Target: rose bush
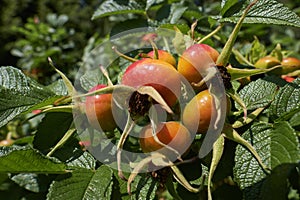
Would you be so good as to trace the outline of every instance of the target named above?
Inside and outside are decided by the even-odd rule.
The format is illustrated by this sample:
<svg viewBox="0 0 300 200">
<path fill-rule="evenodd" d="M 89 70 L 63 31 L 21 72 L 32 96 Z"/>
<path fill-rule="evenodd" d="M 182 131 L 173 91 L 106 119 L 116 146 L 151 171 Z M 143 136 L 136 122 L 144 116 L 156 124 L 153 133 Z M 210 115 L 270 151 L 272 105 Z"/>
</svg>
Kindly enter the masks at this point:
<svg viewBox="0 0 300 200">
<path fill-rule="evenodd" d="M 196 1 L 165 2 L 157 1 L 133 1 L 123 2 L 107 0 L 101 3 L 93 15 L 93 20 L 102 19 L 115 20 L 108 36 L 113 45 L 97 48 L 97 42 L 86 48 L 87 52 L 94 44 L 94 49 L 83 56 L 84 64 L 74 84 L 58 68 L 49 57 L 49 65 L 61 77 L 49 85 L 41 85 L 15 67 L 7 66 L 0 67 L 0 124 L 1 128 L 0 167 L 1 196 L 21 199 L 188 199 L 248 199 L 297 199 L 299 195 L 299 139 L 300 125 L 299 120 L 300 100 L 299 56 L 297 52 L 287 51 L 285 45 L 267 46 L 255 37 L 239 42 L 239 36 L 247 31 L 240 26 L 259 28 L 258 24 L 265 29 L 270 24 L 300 27 L 300 17 L 284 5 L 275 1 L 261 0 L 251 2 L 222 1 L 217 14 L 201 12 L 203 7 Z M 137 40 L 116 40 L 123 37 L 115 33 L 142 26 L 150 27 L 144 32 L 151 33 L 151 43 L 147 42 L 144 37 L 131 37 Z M 132 43 L 134 47 L 143 44 L 143 48 L 130 49 L 122 56 L 110 48 L 114 45 L 123 50 Z M 223 82 L 231 87 L 224 87 L 225 95 L 213 84 Z M 137 121 L 132 115 L 138 111 L 142 111 L 142 121 Z M 171 29 L 174 35 L 164 35 L 162 29 Z M 124 38 L 137 34 L 131 31 L 124 33 Z M 291 82 L 285 80 L 286 76 L 294 78 Z M 222 117 L 226 118 L 220 129 L 220 123 Z M 259 63 L 271 57 L 271 62 Z M 115 17 L 119 15 L 123 17 L 119 22 Z M 227 22 L 235 23 L 234 29 Z M 109 112 L 115 106 L 117 112 Z M 158 150 L 166 148 L 170 153 Z M 204 92 L 205 102 L 200 98 Z M 197 87 L 201 82 L 206 87 Z M 223 106 L 230 105 L 224 111 Z M 254 37 L 256 32 L 249 32 Z M 171 153 L 176 159 L 170 158 Z"/>
</svg>

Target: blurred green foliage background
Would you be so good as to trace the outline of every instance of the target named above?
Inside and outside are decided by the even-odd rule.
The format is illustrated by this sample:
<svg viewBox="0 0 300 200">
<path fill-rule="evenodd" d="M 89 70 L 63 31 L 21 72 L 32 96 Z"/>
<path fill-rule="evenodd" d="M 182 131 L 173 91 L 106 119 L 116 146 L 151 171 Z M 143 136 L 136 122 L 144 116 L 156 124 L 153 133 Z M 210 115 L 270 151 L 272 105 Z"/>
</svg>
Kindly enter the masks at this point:
<svg viewBox="0 0 300 200">
<path fill-rule="evenodd" d="M 119 15 L 99 19 L 91 20 L 94 12 L 103 1 L 101 0 L 66 0 L 62 1 L 48 0 L 2 0 L 0 3 L 0 43 L 1 47 L 0 52 L 0 66 L 12 65 L 22 69 L 26 73 L 39 80 L 39 82 L 48 84 L 57 78 L 49 68 L 46 57 L 50 56 L 56 63 L 61 70 L 72 78 L 76 72 L 78 66 L 82 60 L 84 50 L 91 38 L 95 41 L 99 41 L 110 33 L 122 30 L 122 26 L 117 23 L 125 20 L 126 16 Z M 296 28 L 290 27 L 257 25 L 253 26 L 244 25 L 237 41 L 236 47 L 242 50 L 253 40 L 253 34 L 265 45 L 269 51 L 275 47 L 277 43 L 281 44 L 283 49 L 294 52 L 294 56 L 299 57 L 300 45 L 300 32 Z M 220 0 L 195 0 L 192 2 L 199 6 L 197 9 L 204 11 L 202 16 L 217 15 L 221 4 Z M 300 0 L 278 0 L 300 15 Z M 226 26 L 221 33 L 225 36 L 229 35 L 231 31 L 231 26 Z M 210 31 L 210 27 L 205 27 L 206 20 L 200 20 L 200 25 L 203 30 Z M 180 21 L 190 26 L 192 22 L 184 19 Z M 131 18 L 136 19 L 141 17 L 132 15 Z M 219 50 L 223 44 L 217 44 Z M 186 0 L 187 4 L 193 0 Z M 163 18 L 163 12 L 161 16 L 155 16 Z"/>
</svg>

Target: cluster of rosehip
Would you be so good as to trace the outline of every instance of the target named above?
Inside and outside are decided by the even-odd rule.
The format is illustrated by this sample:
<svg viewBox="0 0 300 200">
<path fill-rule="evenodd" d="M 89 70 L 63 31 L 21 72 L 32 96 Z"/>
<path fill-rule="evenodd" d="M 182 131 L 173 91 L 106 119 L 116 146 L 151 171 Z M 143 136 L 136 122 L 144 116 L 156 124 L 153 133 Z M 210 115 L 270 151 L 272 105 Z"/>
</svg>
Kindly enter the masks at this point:
<svg viewBox="0 0 300 200">
<path fill-rule="evenodd" d="M 214 107 L 213 102 L 213 97 L 205 85 L 198 85 L 203 79 L 203 74 L 206 69 L 210 67 L 209 63 L 215 63 L 219 55 L 218 51 L 206 44 L 194 44 L 185 50 L 179 57 L 177 62 L 172 54 L 164 50 L 156 49 L 146 54 L 140 59 L 135 61 L 127 67 L 121 79 L 121 85 L 129 86 L 134 88 L 138 88 L 142 86 L 151 86 L 156 90 L 168 106 L 176 111 L 176 103 L 178 106 L 178 100 L 182 92 L 182 79 L 184 78 L 190 85 L 193 90 L 196 94 L 190 101 L 185 104 L 180 114 L 180 120 L 174 120 L 172 117 L 156 124 L 156 134 L 153 134 L 153 128 L 150 123 L 145 125 L 140 132 L 140 142 L 141 150 L 146 153 L 156 151 L 162 148 L 162 145 L 166 145 L 177 151 L 181 155 L 187 151 L 186 143 L 190 145 L 193 138 L 191 132 L 196 132 L 200 134 L 205 134 L 209 127 Z M 97 129 L 101 128 L 102 131 L 112 131 L 118 126 L 113 113 L 113 94 L 99 94 L 86 97 L 86 114 L 90 124 Z M 136 120 L 139 117 L 147 115 L 151 106 L 157 102 L 148 95 L 133 93 L 129 99 L 127 99 L 129 107 L 128 109 L 132 119 Z M 98 90 L 107 86 L 102 84 L 94 87 L 89 92 Z"/>
<path fill-rule="evenodd" d="M 294 57 L 285 57 L 280 60 L 277 57 L 269 55 L 261 58 L 254 64 L 255 68 L 263 69 L 267 69 L 272 68 L 278 66 L 278 68 L 274 70 L 272 70 L 271 74 L 279 75 L 288 82 L 292 82 L 298 75 L 300 73 L 296 70 L 300 70 L 300 61 L 298 58 Z"/>
</svg>

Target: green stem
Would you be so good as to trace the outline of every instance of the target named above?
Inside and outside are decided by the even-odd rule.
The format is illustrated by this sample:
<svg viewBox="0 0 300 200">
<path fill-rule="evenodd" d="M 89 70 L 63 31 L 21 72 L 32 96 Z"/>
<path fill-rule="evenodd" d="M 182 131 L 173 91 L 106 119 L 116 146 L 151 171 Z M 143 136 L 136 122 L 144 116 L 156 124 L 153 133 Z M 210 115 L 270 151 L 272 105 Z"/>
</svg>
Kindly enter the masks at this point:
<svg viewBox="0 0 300 200">
<path fill-rule="evenodd" d="M 233 31 L 229 37 L 216 63 L 219 66 L 226 66 L 229 60 L 229 59 L 232 49 L 237 37 L 240 30 L 243 22 L 245 18 L 252 6 L 256 4 L 258 1 L 259 0 L 255 0 L 247 6 L 247 7 L 240 18 L 233 30 Z"/>
<path fill-rule="evenodd" d="M 65 112 L 72 113 L 73 108 L 74 110 L 74 105 L 55 106 L 51 105 L 49 105 L 39 108 L 35 109 L 37 110 L 41 110 L 41 112 L 37 114 L 35 114 L 25 119 L 20 123 L 23 124 L 40 115 L 44 113 L 51 112 Z"/>
<path fill-rule="evenodd" d="M 76 107 L 73 105 L 65 105 L 63 106 L 56 106 L 48 108 L 42 110 L 43 113 L 50 112 L 67 112 L 72 113 L 72 110 Z"/>
<path fill-rule="evenodd" d="M 201 39 L 197 42 L 199 44 L 204 42 L 204 41 L 208 39 L 214 35 L 220 30 L 221 30 L 221 29 L 223 26 L 223 24 L 220 24 L 217 28 L 207 35 Z"/>
<path fill-rule="evenodd" d="M 99 94 L 106 94 L 111 93 L 115 90 L 118 90 L 118 92 L 127 93 L 129 94 L 135 91 L 136 90 L 132 87 L 123 85 L 112 85 L 114 86 L 110 86 L 103 88 L 90 92 L 78 95 L 72 97 L 72 96 L 65 98 L 61 103 L 61 104 L 67 102 L 71 102 L 75 97 L 75 99 L 84 97 L 91 96 Z"/>
<path fill-rule="evenodd" d="M 108 86 L 113 86 L 113 84 L 109 76 L 109 74 L 107 70 L 101 65 L 100 64 L 100 69 L 103 74 L 107 80 L 108 84 Z"/>
<path fill-rule="evenodd" d="M 125 58 L 124 59 L 129 61 L 132 62 L 132 63 L 137 61 L 137 59 L 130 57 L 122 53 L 117 50 L 117 47 L 113 46 L 112 49 L 113 50 L 114 50 L 116 54 L 118 54 L 121 58 Z"/>
<path fill-rule="evenodd" d="M 233 123 L 232 126 L 234 128 L 239 128 L 252 122 L 265 108 L 263 106 L 262 108 L 258 108 L 254 111 L 248 115 L 247 116 L 246 118 L 242 117 L 243 118 L 240 118 Z"/>
<path fill-rule="evenodd" d="M 238 94 L 231 88 L 232 89 L 227 90 L 226 93 L 236 102 L 242 107 L 244 114 L 244 120 L 246 120 L 247 116 L 247 108 L 244 102 Z"/>
<path fill-rule="evenodd" d="M 64 96 L 56 100 L 53 104 L 55 106 L 64 105 L 65 104 L 73 102 L 72 101 L 72 100 L 68 98 L 71 96 Z M 68 101 L 65 100 L 68 99 Z"/>
</svg>

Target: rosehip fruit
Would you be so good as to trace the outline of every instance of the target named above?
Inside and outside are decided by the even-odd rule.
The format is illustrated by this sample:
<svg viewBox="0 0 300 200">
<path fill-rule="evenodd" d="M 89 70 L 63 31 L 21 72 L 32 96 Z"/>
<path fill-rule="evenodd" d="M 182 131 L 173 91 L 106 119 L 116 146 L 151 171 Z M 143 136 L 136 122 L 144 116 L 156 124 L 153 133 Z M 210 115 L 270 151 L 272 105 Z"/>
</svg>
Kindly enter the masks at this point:
<svg viewBox="0 0 300 200">
<path fill-rule="evenodd" d="M 275 57 L 270 56 L 267 56 L 260 58 L 254 65 L 255 68 L 262 69 L 267 69 L 281 64 L 279 60 Z"/>
<path fill-rule="evenodd" d="M 294 71 L 300 69 L 300 60 L 298 58 L 292 57 L 287 57 L 282 59 L 281 64 L 283 66 L 282 69 L 282 74 L 286 74 Z"/>
<path fill-rule="evenodd" d="M 208 89 L 200 92 L 188 102 L 184 109 L 182 119 L 184 125 L 191 131 L 197 131 L 197 133 L 202 134 L 206 133 L 209 127 L 211 120 L 212 115 L 217 112 L 213 100 L 213 96 L 209 93 Z M 231 105 L 229 100 L 227 100 L 227 113 L 229 113 Z"/>
<path fill-rule="evenodd" d="M 158 58 L 156 59 L 164 61 L 174 66 L 176 66 L 176 60 L 169 52 L 162 50 L 157 50 L 158 56 Z M 152 58 L 155 58 L 155 51 L 151 51 L 147 54 L 150 58 L 154 59 Z"/>
<path fill-rule="evenodd" d="M 288 82 L 292 82 L 296 79 L 295 78 L 290 76 L 284 75 L 282 75 L 281 78 Z"/>
<path fill-rule="evenodd" d="M 204 44 L 194 44 L 184 51 L 182 55 L 179 57 L 178 64 L 177 68 L 179 73 L 180 73 L 191 83 L 197 83 L 201 81 L 202 80 L 202 76 L 201 74 L 205 72 L 208 67 L 211 67 L 211 63 L 212 64 L 217 61 L 218 55 L 219 57 L 219 52 L 213 48 L 208 45 Z"/>
<path fill-rule="evenodd" d="M 3 146 L 10 146 L 14 143 L 13 140 L 9 139 L 4 140 L 0 141 L 0 147 Z"/>
<path fill-rule="evenodd" d="M 112 110 L 113 104 L 112 98 L 112 94 L 101 94 L 93 96 L 88 96 L 87 95 L 85 104 L 86 114 L 88 120 L 92 127 L 98 130 L 103 131 L 113 131 L 117 126 L 116 122 L 115 122 Z M 106 87 L 106 85 L 100 84 L 91 89 L 89 92 L 90 92 Z"/>
<path fill-rule="evenodd" d="M 185 126 L 178 122 L 174 121 L 167 121 L 169 122 L 158 123 L 157 128 L 156 135 L 160 142 L 174 149 L 180 153 L 181 155 L 185 153 L 189 148 L 193 138 L 192 137 L 189 131 Z M 150 125 L 146 125 L 141 131 L 140 140 L 140 144 L 143 152 L 148 153 L 148 152 L 157 151 L 162 148 L 163 148 L 163 146 L 156 142 L 152 134 L 152 129 Z"/>
<path fill-rule="evenodd" d="M 173 106 L 176 102 L 180 94 L 181 80 L 180 75 L 174 67 L 170 64 L 166 62 L 149 58 L 144 58 L 133 63 L 127 68 L 122 78 L 121 83 L 125 85 L 137 88 L 141 86 L 151 86 L 156 89 L 169 106 Z"/>
</svg>

